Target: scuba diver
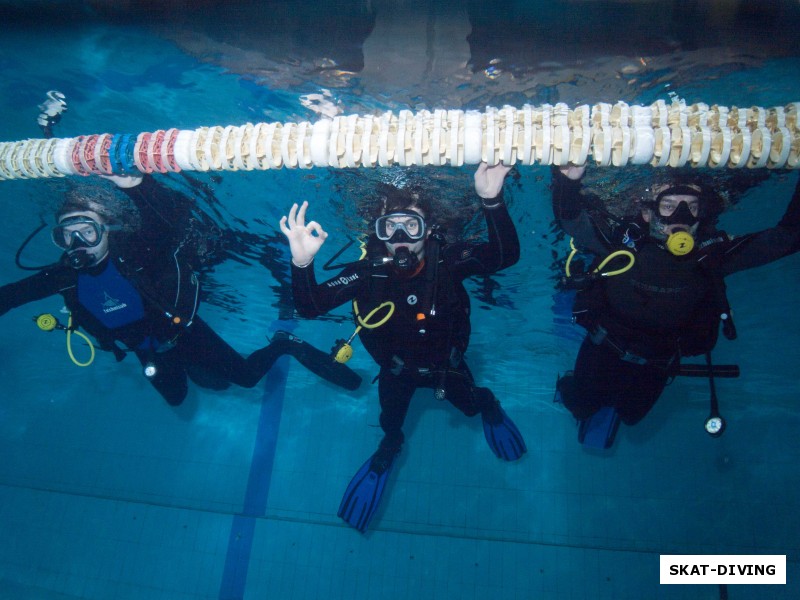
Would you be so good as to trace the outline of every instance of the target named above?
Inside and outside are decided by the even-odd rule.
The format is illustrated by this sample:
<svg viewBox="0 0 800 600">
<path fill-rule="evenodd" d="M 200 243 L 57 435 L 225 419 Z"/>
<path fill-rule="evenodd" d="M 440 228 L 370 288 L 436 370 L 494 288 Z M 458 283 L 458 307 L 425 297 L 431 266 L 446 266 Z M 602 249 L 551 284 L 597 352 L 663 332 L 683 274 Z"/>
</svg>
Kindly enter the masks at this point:
<svg viewBox="0 0 800 600">
<path fill-rule="evenodd" d="M 694 374 L 680 364 L 683 357 L 705 355 L 712 396 L 712 414 L 717 410 L 710 353 L 716 344 L 721 323 L 724 336 L 734 340 L 736 333 L 726 295 L 724 276 L 769 263 L 800 249 L 800 185 L 795 191 L 782 219 L 775 227 L 755 233 L 733 237 L 715 229 L 716 217 L 723 207 L 722 199 L 696 170 L 668 170 L 656 176 L 664 179 L 650 186 L 639 202 L 637 217 L 626 222 L 605 211 L 591 209 L 600 199 L 580 192 L 585 167 L 564 167 L 553 170 L 552 199 L 554 216 L 563 230 L 574 238 L 574 245 L 595 257 L 586 273 L 566 277 L 566 287 L 577 290 L 572 310 L 573 320 L 587 330 L 573 369 L 558 379 L 556 396 L 579 422 L 578 441 L 589 447 L 611 448 L 620 420 L 631 427 L 641 421 L 653 407 L 668 383 L 677 375 Z M 709 418 L 706 428 L 710 435 L 720 435 L 725 421 Z"/>
<path fill-rule="evenodd" d="M 519 460 L 526 451 L 525 441 L 490 389 L 477 386 L 464 358 L 471 331 L 469 297 L 462 283 L 466 277 L 492 274 L 516 263 L 519 258 L 519 241 L 501 193 L 508 166 L 488 167 L 484 162 L 475 173 L 475 188 L 482 201 L 488 232 L 488 243 L 460 242 L 444 246 L 444 236 L 436 225 L 431 203 L 421 191 L 393 188 L 384 196 L 380 212 L 365 248 L 366 257 L 345 267 L 339 275 L 319 285 L 315 278 L 313 260 L 328 235 L 317 222 L 305 222 L 307 203 L 293 205 L 288 216 L 282 218 L 279 226 L 290 242 L 293 292 L 298 313 L 308 318 L 319 315 L 352 300 L 356 332 L 379 367 L 380 426 L 385 434 L 377 450 L 356 473 L 343 498 L 338 513 L 348 524 L 364 533 L 377 509 L 388 475 L 405 439 L 402 428 L 413 395 L 417 388 L 433 388 L 436 399 L 447 400 L 468 417 L 481 413 L 486 441 L 498 458 L 509 461 Z M 347 352 L 348 346 L 341 343 L 338 352 Z"/>
<path fill-rule="evenodd" d="M 56 216 L 57 224 L 52 230 L 52 241 L 63 253 L 59 261 L 20 281 L 0 287 L 0 315 L 16 307 L 57 294 L 62 295 L 70 315 L 68 334 L 79 326 L 96 338 L 100 348 L 114 353 L 118 361 L 131 352 L 137 356 L 149 381 L 171 406 L 182 404 L 188 390 L 187 378 L 210 389 L 226 389 L 231 383 L 245 387 L 254 387 L 281 355 L 289 354 L 314 373 L 350 391 L 359 387 L 362 378 L 344 365 L 335 363 L 330 356 L 287 332 L 277 331 L 269 344 L 244 358 L 215 333 L 197 314 L 200 302 L 200 284 L 185 249 L 162 232 L 161 238 L 142 231 L 137 211 L 130 207 L 126 208 L 110 189 L 83 185 L 70 189 Z M 159 185 L 148 175 L 142 183 L 141 177 L 113 177 L 116 184 L 134 200 L 158 194 Z"/>
</svg>

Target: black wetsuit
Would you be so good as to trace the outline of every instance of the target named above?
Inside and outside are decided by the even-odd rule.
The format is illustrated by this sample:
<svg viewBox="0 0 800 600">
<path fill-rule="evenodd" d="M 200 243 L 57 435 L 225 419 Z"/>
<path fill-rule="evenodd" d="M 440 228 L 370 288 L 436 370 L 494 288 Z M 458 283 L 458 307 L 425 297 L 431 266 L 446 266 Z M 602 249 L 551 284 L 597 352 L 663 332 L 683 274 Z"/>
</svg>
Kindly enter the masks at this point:
<svg viewBox="0 0 800 600">
<path fill-rule="evenodd" d="M 632 250 L 635 256 L 633 267 L 622 274 L 601 278 L 576 294 L 573 316 L 588 332 L 577 357 L 573 378 L 562 380 L 559 388 L 564 403 L 577 419 L 586 419 L 604 406 L 615 406 L 622 421 L 631 426 L 641 420 L 657 401 L 670 377 L 676 373 L 681 357 L 702 354 L 712 349 L 716 342 L 722 313 L 727 309 L 723 277 L 732 273 L 766 264 L 796 251 L 800 242 L 800 186 L 796 190 L 783 218 L 776 227 L 751 234 L 732 238 L 718 231 L 699 228 L 694 251 L 680 258 L 669 253 L 660 242 L 645 235 L 632 249 L 621 243 L 625 228 L 610 227 L 605 219 L 592 217 L 580 192 L 581 184 L 553 171 L 553 214 L 564 230 L 574 238 L 576 246 L 602 259 L 615 250 Z M 611 263 L 603 270 L 611 270 L 627 262 L 620 258 L 618 263 Z"/>
<path fill-rule="evenodd" d="M 99 265 L 79 271 L 66 264 L 66 254 L 60 262 L 20 281 L 0 287 L 0 316 L 13 308 L 60 293 L 73 317 L 73 326 L 82 328 L 95 337 L 102 349 L 114 352 L 118 360 L 122 360 L 128 351 L 134 352 L 143 366 L 153 362 L 157 373 L 148 379 L 170 405 L 179 405 L 188 392 L 187 376 L 199 385 L 213 389 L 225 389 L 231 383 L 245 387 L 254 387 L 282 354 L 291 354 L 308 369 L 331 382 L 351 390 L 359 387 L 362 378 L 346 366 L 337 364 L 325 353 L 291 335 L 279 332 L 269 345 L 244 358 L 211 329 L 196 313 L 199 302 L 199 283 L 184 255 L 185 249 L 169 228 L 167 220 L 146 210 L 147 205 L 165 211 L 174 207 L 175 192 L 157 184 L 151 177 L 145 177 L 142 185 L 125 190 L 139 208 L 147 227 L 126 239 L 121 232 L 111 234 L 109 255 Z"/>
<path fill-rule="evenodd" d="M 391 266 L 372 268 L 369 263 L 379 256 L 386 256 L 385 245 L 373 238 L 367 259 L 360 265 L 348 267 L 335 277 L 321 284 L 316 283 L 313 265 L 302 268 L 292 265 L 293 292 L 297 310 L 302 316 L 313 317 L 354 299 L 358 315 L 364 320 L 374 308 L 388 301 L 394 304 L 394 312 L 387 322 L 373 329 L 365 327 L 360 330 L 360 339 L 379 366 L 380 423 L 386 435 L 381 446 L 397 451 L 404 440 L 401 429 L 412 397 L 418 387 L 445 389 L 445 398 L 469 417 L 494 406 L 495 401 L 490 389 L 477 387 L 463 357 L 470 338 L 470 301 L 462 282 L 469 276 L 491 274 L 516 263 L 519 258 L 519 243 L 515 228 L 500 196 L 497 206 L 484 209 L 488 232 L 488 242 L 476 243 L 461 242 L 441 247 L 435 285 L 429 279 L 431 264 L 424 260 L 421 269 L 410 276 Z M 388 309 L 382 308 L 366 322 L 374 324 L 385 317 Z M 423 322 L 417 318 L 420 313 L 426 316 Z M 430 314 L 432 303 L 436 314 Z"/>
<path fill-rule="evenodd" d="M 147 266 L 132 265 L 120 257 L 107 258 L 95 267 L 79 272 L 63 262 L 27 278 L 0 288 L 0 315 L 13 308 L 60 293 L 73 316 L 73 324 L 78 325 L 95 337 L 102 349 L 113 351 L 120 360 L 127 350 L 133 351 L 143 365 L 149 362 L 155 363 L 157 374 L 149 380 L 170 405 L 180 404 L 187 394 L 187 374 L 199 383 L 212 387 L 224 387 L 227 382 L 251 388 L 259 381 L 279 356 L 287 351 L 283 344 L 274 344 L 258 350 L 245 359 L 216 334 L 195 312 L 199 290 L 196 278 L 177 256 L 168 256 Z"/>
</svg>

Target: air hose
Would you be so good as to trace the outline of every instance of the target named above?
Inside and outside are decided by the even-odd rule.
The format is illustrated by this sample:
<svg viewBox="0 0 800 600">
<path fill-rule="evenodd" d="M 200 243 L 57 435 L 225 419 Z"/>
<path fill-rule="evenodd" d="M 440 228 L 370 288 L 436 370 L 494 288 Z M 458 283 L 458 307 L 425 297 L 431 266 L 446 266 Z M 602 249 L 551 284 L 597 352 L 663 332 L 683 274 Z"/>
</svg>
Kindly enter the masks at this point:
<svg viewBox="0 0 800 600">
<path fill-rule="evenodd" d="M 44 331 L 53 331 L 57 329 L 66 331 L 66 342 L 68 354 L 73 363 L 80 367 L 86 367 L 93 363 L 95 356 L 95 349 L 90 339 L 84 334 L 73 327 L 72 316 L 70 312 L 67 327 L 61 325 L 56 317 L 48 312 L 34 317 L 35 322 L 40 329 Z M 83 339 L 87 344 L 90 350 L 90 354 L 89 359 L 85 362 L 81 362 L 75 357 L 72 347 L 72 337 L 73 333 Z"/>
<path fill-rule="evenodd" d="M 353 354 L 351 343 L 352 341 L 362 328 L 370 329 L 374 329 L 383 325 L 390 319 L 394 312 L 395 306 L 393 302 L 389 301 L 384 302 L 373 309 L 362 319 L 358 310 L 357 301 L 353 300 L 353 310 L 357 320 L 358 325 L 353 333 L 348 340 L 339 339 L 332 350 L 331 355 L 336 362 L 343 364 L 350 360 Z M 377 313 L 383 309 L 387 309 L 387 314 L 377 322 L 371 323 L 372 319 Z"/>
<path fill-rule="evenodd" d="M 324 167 L 337 168 L 474 164 L 585 165 L 590 159 L 599 166 L 652 165 L 657 167 L 766 168 L 797 168 L 800 161 L 800 102 L 769 108 L 741 108 L 697 103 L 689 105 L 676 98 L 669 105 L 661 99 L 648 106 L 600 103 L 571 108 L 565 104 L 496 108 L 488 106 L 484 112 L 473 110 L 403 110 L 376 115 L 351 115 L 297 123 L 266 123 L 203 127 L 192 130 L 169 129 L 135 134 L 99 134 L 67 138 L 34 139 L 0 143 L 0 179 L 18 179 L 80 175 L 123 175 L 158 172 L 259 170 Z"/>
<path fill-rule="evenodd" d="M 625 250 L 618 250 L 611 253 L 603 259 L 600 263 L 589 275 L 590 278 L 615 276 L 623 273 L 629 270 L 635 264 L 635 258 L 632 252 Z M 571 267 L 571 262 L 578 250 L 574 244 L 574 239 L 570 238 L 570 245 L 571 250 L 565 265 L 565 272 L 567 279 L 572 278 Z M 622 267 L 613 271 L 601 271 L 611 260 L 618 257 L 625 257 L 629 261 Z"/>
</svg>

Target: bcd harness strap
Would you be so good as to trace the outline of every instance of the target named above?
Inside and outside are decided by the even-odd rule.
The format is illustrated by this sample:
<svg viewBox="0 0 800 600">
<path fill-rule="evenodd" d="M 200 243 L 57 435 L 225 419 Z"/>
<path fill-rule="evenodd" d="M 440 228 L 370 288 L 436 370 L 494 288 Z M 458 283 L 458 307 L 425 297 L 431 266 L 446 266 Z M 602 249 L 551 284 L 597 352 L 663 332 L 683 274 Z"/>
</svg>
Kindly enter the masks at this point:
<svg viewBox="0 0 800 600">
<path fill-rule="evenodd" d="M 617 353 L 622 361 L 627 362 L 641 366 L 653 366 L 666 370 L 680 360 L 680 352 L 676 351 L 671 357 L 658 359 L 648 359 L 631 352 L 610 338 L 606 329 L 598 324 L 588 333 L 591 342 L 597 345 L 605 344 Z"/>
</svg>

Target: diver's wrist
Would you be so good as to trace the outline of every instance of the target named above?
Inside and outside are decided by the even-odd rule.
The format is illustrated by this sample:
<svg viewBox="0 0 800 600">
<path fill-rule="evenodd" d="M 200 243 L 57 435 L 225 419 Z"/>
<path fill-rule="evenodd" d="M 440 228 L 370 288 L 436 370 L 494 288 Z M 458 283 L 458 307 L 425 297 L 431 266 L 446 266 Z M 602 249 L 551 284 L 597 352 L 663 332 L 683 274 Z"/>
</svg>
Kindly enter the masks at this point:
<svg viewBox="0 0 800 600">
<path fill-rule="evenodd" d="M 491 198 L 487 198 L 481 197 L 481 203 L 484 209 L 494 209 L 499 207 L 504 204 L 503 192 L 502 191 L 496 196 Z"/>
<path fill-rule="evenodd" d="M 291 261 L 294 266 L 298 268 L 306 268 L 312 264 L 314 259 L 313 256 L 312 258 L 307 261 L 308 262 L 301 263 L 296 260 L 292 257 Z"/>
</svg>

